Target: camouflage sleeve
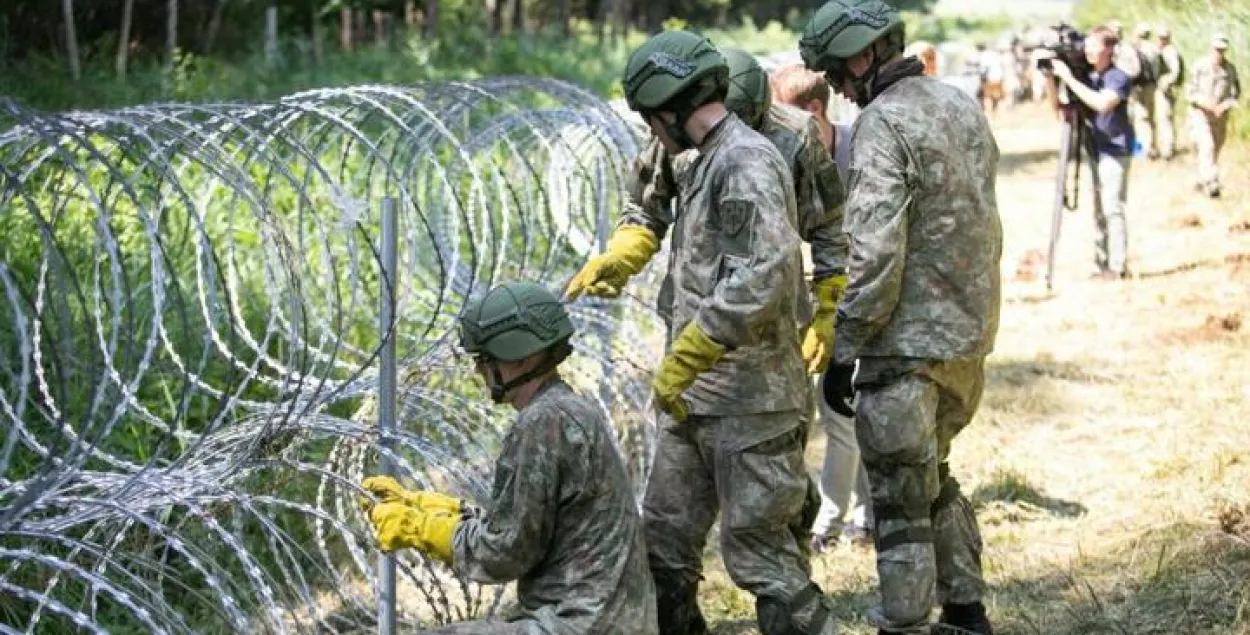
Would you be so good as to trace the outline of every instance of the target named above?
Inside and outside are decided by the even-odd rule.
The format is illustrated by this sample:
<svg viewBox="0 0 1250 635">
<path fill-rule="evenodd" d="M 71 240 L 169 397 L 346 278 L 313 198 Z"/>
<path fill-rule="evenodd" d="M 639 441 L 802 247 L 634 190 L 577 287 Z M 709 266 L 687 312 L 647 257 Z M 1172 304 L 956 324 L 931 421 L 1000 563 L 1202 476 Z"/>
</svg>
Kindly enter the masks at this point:
<svg viewBox="0 0 1250 635">
<path fill-rule="evenodd" d="M 694 319 L 712 339 L 732 349 L 757 343 L 760 327 L 783 318 L 782 300 L 795 289 L 800 271 L 799 249 L 800 239 L 795 229 L 788 172 L 779 158 L 744 147 L 728 153 L 712 202 L 713 224 L 718 253 L 722 259 L 716 285 L 700 306 Z"/>
<path fill-rule="evenodd" d="M 1186 98 L 1191 102 L 1200 102 L 1205 98 L 1202 93 L 1203 89 L 1205 70 L 1205 65 L 1199 62 L 1192 70 L 1187 90 Z"/>
<path fill-rule="evenodd" d="M 1162 51 L 1161 55 L 1166 71 L 1160 78 L 1158 82 L 1158 86 L 1160 90 L 1166 92 L 1176 83 L 1180 66 L 1179 55 L 1177 51 L 1173 48 L 1167 48 Z"/>
<path fill-rule="evenodd" d="M 861 115 L 853 133 L 852 158 L 848 188 L 850 193 L 845 209 L 845 228 L 850 238 L 850 254 L 848 266 L 848 285 L 839 303 L 834 334 L 834 357 L 840 363 L 849 363 L 858 357 L 860 350 L 887 324 L 900 299 L 908 233 L 908 211 L 911 201 L 909 163 L 901 137 L 880 112 L 868 111 Z"/>
<path fill-rule="evenodd" d="M 1229 89 L 1229 100 L 1236 102 L 1240 99 L 1241 93 L 1241 89 L 1238 75 L 1235 67 L 1230 64 L 1228 67 Z"/>
<path fill-rule="evenodd" d="M 498 584 L 518 579 L 543 559 L 554 530 L 559 493 L 559 480 L 562 431 L 560 413 L 540 411 L 535 407 L 522 413 L 509 435 L 496 465 L 491 498 L 480 517 L 464 520 L 455 534 L 453 545 L 453 563 L 457 574 L 481 583 Z"/>
<path fill-rule="evenodd" d="M 650 142 L 631 163 L 626 185 L 626 203 L 619 225 L 639 225 L 649 229 L 662 241 L 672 221 L 671 202 L 676 194 L 670 158 L 657 138 L 651 137 Z"/>
<path fill-rule="evenodd" d="M 818 281 L 831 276 L 843 274 L 846 268 L 847 240 L 842 230 L 842 207 L 845 195 L 837 169 L 829 153 L 820 140 L 820 131 L 814 119 L 809 119 L 801 137 L 802 141 L 796 163 L 795 188 L 800 235 L 803 240 L 810 244 L 813 266 L 813 279 Z"/>
</svg>

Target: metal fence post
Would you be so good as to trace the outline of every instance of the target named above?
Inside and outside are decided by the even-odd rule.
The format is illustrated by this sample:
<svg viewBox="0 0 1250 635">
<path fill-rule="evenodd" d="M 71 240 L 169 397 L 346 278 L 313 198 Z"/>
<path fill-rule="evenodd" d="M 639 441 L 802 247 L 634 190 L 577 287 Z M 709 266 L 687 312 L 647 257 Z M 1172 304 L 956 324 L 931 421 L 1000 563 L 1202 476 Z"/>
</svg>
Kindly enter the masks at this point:
<svg viewBox="0 0 1250 635">
<path fill-rule="evenodd" d="M 383 289 L 380 295 L 380 332 L 386 336 L 381 343 L 378 386 L 379 440 L 383 451 L 380 456 L 380 470 L 382 474 L 394 476 L 395 466 L 388 450 L 393 450 L 396 415 L 397 370 L 396 365 L 396 309 L 397 275 L 398 227 L 395 199 L 390 196 L 382 199 L 381 214 L 381 281 Z M 396 631 L 396 563 L 394 554 L 383 554 L 380 559 L 378 619 L 380 635 L 394 635 Z"/>
</svg>

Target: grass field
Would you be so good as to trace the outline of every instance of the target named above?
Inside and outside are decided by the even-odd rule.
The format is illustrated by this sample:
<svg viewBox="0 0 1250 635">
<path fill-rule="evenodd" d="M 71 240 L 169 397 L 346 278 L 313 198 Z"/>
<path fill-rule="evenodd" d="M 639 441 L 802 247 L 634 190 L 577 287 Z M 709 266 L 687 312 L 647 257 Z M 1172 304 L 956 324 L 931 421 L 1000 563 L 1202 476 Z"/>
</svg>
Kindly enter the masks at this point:
<svg viewBox="0 0 1250 635">
<path fill-rule="evenodd" d="M 1129 193 L 1130 260 L 1136 278 L 1121 283 L 1091 282 L 1093 235 L 1087 180 L 1082 184 L 1083 209 L 1066 215 L 1054 294 L 1046 293 L 1043 277 L 1058 130 L 1047 112 L 1029 105 L 1001 115 L 995 124 L 1003 156 L 997 192 L 1006 232 L 1005 297 L 997 349 L 989 362 L 987 391 L 975 423 L 956 441 L 952 461 L 955 472 L 977 506 L 986 544 L 987 602 L 999 632 L 1007 634 L 1112 633 L 1119 634 L 1250 633 L 1250 367 L 1246 363 L 1250 340 L 1250 190 L 1246 147 L 1233 148 L 1223 162 L 1228 194 L 1218 202 L 1191 194 L 1193 154 L 1184 153 L 1172 164 L 1134 163 Z M 871 550 L 842 545 L 815 562 L 816 579 L 836 601 L 846 633 L 871 634 L 863 614 L 874 600 L 875 574 Z M 708 554 L 709 573 L 700 600 L 720 633 L 755 633 L 752 599 L 732 586 L 714 554 Z M 808 462 L 816 471 L 823 451 L 823 435 L 815 435 Z"/>
</svg>

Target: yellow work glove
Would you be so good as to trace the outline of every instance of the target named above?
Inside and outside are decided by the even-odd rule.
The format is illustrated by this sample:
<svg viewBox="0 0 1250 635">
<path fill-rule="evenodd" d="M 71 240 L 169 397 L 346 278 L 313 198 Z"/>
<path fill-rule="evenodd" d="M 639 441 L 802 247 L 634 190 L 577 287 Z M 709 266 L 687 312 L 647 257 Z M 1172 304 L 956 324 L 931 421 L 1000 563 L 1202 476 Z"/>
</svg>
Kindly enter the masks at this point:
<svg viewBox="0 0 1250 635">
<path fill-rule="evenodd" d="M 388 503 L 397 502 L 426 511 L 444 511 L 459 515 L 463 509 L 462 500 L 438 493 L 418 490 L 409 490 L 403 487 L 393 478 L 389 476 L 373 476 L 365 479 L 362 483 L 362 488 L 369 492 L 382 503 Z M 372 500 L 364 499 L 361 506 L 367 511 L 372 507 Z"/>
<path fill-rule="evenodd" d="M 645 227 L 632 225 L 618 227 L 609 241 L 606 249 L 602 254 L 592 257 L 569 283 L 565 291 L 565 299 L 574 299 L 584 292 L 590 296 L 614 298 L 619 296 L 628 279 L 642 270 L 650 259 L 659 250 L 659 241 L 655 234 Z"/>
<path fill-rule="evenodd" d="M 847 278 L 844 274 L 823 279 L 812 287 L 817 300 L 817 306 L 811 323 L 806 331 L 802 346 L 802 351 L 809 373 L 816 374 L 822 372 L 827 366 L 832 356 L 833 338 L 836 315 L 837 304 L 847 284 Z"/>
<path fill-rule="evenodd" d="M 452 543 L 454 534 L 461 521 L 458 515 L 446 511 L 428 512 L 397 502 L 377 504 L 368 514 L 376 539 L 383 551 L 388 552 L 403 548 L 414 548 L 447 565 L 452 565 Z"/>
<path fill-rule="evenodd" d="M 653 379 L 652 385 L 657 403 L 662 410 L 671 415 L 677 422 L 684 422 L 688 417 L 688 407 L 682 395 L 694 382 L 698 374 L 710 369 L 724 355 L 726 348 L 709 337 L 693 320 L 683 330 L 673 343 L 671 349 L 663 359 Z"/>
</svg>

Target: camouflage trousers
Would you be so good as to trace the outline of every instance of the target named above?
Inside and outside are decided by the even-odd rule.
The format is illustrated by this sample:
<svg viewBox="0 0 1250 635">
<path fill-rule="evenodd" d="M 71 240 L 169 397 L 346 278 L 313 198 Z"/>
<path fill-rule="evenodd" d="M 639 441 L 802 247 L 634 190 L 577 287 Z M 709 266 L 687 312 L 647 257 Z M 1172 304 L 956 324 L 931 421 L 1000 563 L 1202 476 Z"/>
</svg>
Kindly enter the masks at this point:
<svg viewBox="0 0 1250 635">
<path fill-rule="evenodd" d="M 1189 122 L 1190 131 L 1197 147 L 1198 161 L 1198 183 L 1208 186 L 1219 186 L 1218 159 L 1227 137 L 1228 121 L 1229 117 L 1227 113 L 1219 117 L 1209 115 L 1195 107 L 1191 107 Z"/>
<path fill-rule="evenodd" d="M 981 563 L 982 542 L 973 509 L 950 474 L 946 462 L 953 438 L 970 422 L 980 402 L 984 384 L 984 359 L 950 362 L 879 359 L 861 359 L 856 430 L 869 480 L 876 524 L 877 565 L 882 605 L 870 615 L 880 630 L 899 633 L 929 633 L 929 616 L 935 603 L 960 604 L 979 602 L 984 591 Z"/>
<path fill-rule="evenodd" d="M 1155 120 L 1157 133 L 1156 138 L 1158 148 L 1162 156 L 1166 158 L 1172 157 L 1175 152 L 1175 115 L 1174 111 L 1175 97 L 1170 90 L 1161 90 L 1155 94 Z"/>
<path fill-rule="evenodd" d="M 1139 87 L 1134 89 L 1131 96 L 1131 102 L 1135 133 L 1143 149 L 1148 152 L 1159 152 L 1157 129 L 1156 95 L 1157 89 L 1153 84 Z"/>
<path fill-rule="evenodd" d="M 663 423 L 642 508 L 650 565 L 656 583 L 661 633 L 702 632 L 703 620 L 695 599 L 708 535 L 719 514 L 721 556 L 733 583 L 757 596 L 757 615 L 763 635 L 788 632 L 833 633 L 828 600 L 810 580 L 809 553 L 804 539 L 807 528 L 798 518 L 818 500 L 805 466 L 803 451 L 810 420 L 797 411 L 724 417 L 692 416 L 685 424 Z"/>
</svg>

